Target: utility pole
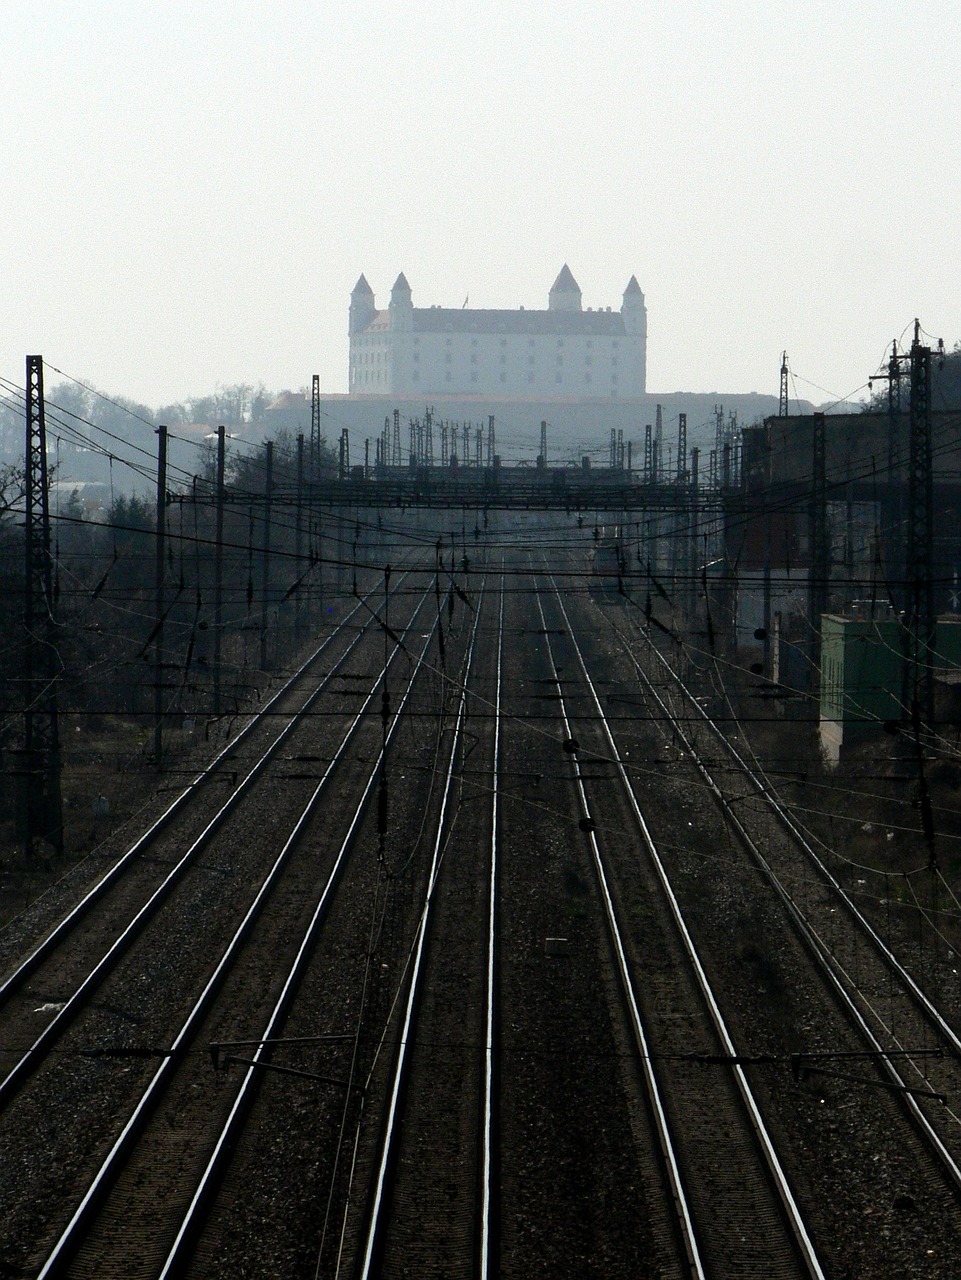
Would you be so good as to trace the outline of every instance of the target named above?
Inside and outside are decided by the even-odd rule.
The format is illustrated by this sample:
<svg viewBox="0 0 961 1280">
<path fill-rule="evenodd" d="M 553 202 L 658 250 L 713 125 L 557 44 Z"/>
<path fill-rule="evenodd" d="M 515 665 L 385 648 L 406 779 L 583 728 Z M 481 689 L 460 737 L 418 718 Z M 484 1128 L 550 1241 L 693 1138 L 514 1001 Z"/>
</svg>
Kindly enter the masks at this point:
<svg viewBox="0 0 961 1280">
<path fill-rule="evenodd" d="M 677 477 L 678 483 L 683 484 L 686 477 L 687 447 L 687 413 L 680 413 L 678 427 L 678 444 Z"/>
<path fill-rule="evenodd" d="M 423 466 L 432 468 L 434 464 L 433 449 L 433 411 L 432 407 L 425 408 L 424 431 L 423 460 Z"/>
<path fill-rule="evenodd" d="M 262 548 L 261 597 L 260 649 L 260 670 L 267 670 L 268 599 L 270 580 L 271 533 L 273 481 L 273 441 L 267 441 L 265 448 L 266 452 L 265 465 L 266 469 L 265 482 L 264 517 Z"/>
<path fill-rule="evenodd" d="M 225 426 L 220 424 L 217 429 L 217 441 L 214 580 L 214 618 L 213 671 L 214 687 L 213 710 L 216 717 L 221 714 L 222 642 L 223 552 L 225 456 Z"/>
<path fill-rule="evenodd" d="M 830 571 L 830 543 L 827 519 L 826 484 L 826 447 L 825 414 L 816 412 L 813 416 L 812 451 L 812 496 L 809 511 L 809 536 L 810 558 L 809 581 L 809 620 L 812 669 L 819 683 L 820 663 L 821 617 L 826 612 L 828 601 L 828 583 Z"/>
<path fill-rule="evenodd" d="M 321 432 L 320 389 L 320 378 L 318 374 L 313 374 L 312 379 L 310 442 L 310 467 L 312 479 L 316 480 L 319 467 Z"/>
<path fill-rule="evenodd" d="M 902 429 L 902 409 L 901 380 L 910 376 L 910 365 L 912 354 L 899 352 L 896 339 L 892 344 L 886 372 L 875 374 L 869 385 L 875 380 L 887 380 L 887 452 L 885 481 L 881 509 L 881 543 L 889 593 L 895 609 L 907 611 L 910 607 L 910 589 L 906 580 L 907 574 L 904 546 L 906 531 L 904 527 L 904 460 L 901 451 Z"/>
<path fill-rule="evenodd" d="M 298 583 L 295 607 L 296 628 L 298 639 L 302 638 L 305 622 L 304 561 L 303 551 L 304 531 L 303 509 L 304 505 L 304 463 L 305 441 L 304 434 L 299 433 L 297 443 L 296 504 L 295 533 L 295 572 Z"/>
<path fill-rule="evenodd" d="M 546 420 L 542 420 L 540 426 L 540 450 L 541 466 L 547 468 L 547 424 Z"/>
<path fill-rule="evenodd" d="M 691 495 L 690 506 L 690 552 L 689 563 L 690 585 L 690 612 L 693 617 L 696 608 L 697 596 L 697 572 L 699 524 L 699 449 L 695 446 L 691 451 L 690 491 Z"/>
<path fill-rule="evenodd" d="M 911 632 L 913 641 L 918 711 L 922 720 L 930 727 L 934 718 L 933 652 L 936 618 L 933 577 L 933 518 L 934 514 L 931 424 L 931 349 L 920 344 L 920 326 L 916 320 L 911 353 L 910 447 L 908 508 L 909 514 L 907 561 Z"/>
<path fill-rule="evenodd" d="M 50 548 L 49 491 L 46 458 L 45 415 L 41 356 L 26 356 L 25 502 L 24 661 L 24 764 L 22 774 L 22 806 L 25 860 L 32 860 L 35 840 L 40 839 L 52 846 L 58 855 L 63 851 L 60 751 L 56 689 L 59 663 L 55 647 L 52 561 Z"/>
<path fill-rule="evenodd" d="M 162 742 L 164 667 L 165 579 L 166 489 L 168 428 L 161 424 L 157 429 L 158 439 L 158 465 L 156 511 L 155 562 L 155 613 L 156 617 L 154 703 L 154 756 L 155 766 L 158 771 L 162 769 Z"/>
</svg>

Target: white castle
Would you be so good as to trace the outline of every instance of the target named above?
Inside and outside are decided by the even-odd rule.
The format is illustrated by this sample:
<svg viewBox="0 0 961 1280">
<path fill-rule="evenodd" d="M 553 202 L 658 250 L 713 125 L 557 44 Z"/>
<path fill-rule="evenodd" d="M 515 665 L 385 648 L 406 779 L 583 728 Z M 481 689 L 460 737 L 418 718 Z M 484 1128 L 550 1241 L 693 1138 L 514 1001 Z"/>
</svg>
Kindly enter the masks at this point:
<svg viewBox="0 0 961 1280">
<path fill-rule="evenodd" d="M 354 395 L 458 395 L 506 398 L 616 399 L 643 396 L 646 388 L 647 313 L 643 294 L 633 274 L 624 292 L 620 310 L 583 308 L 581 290 L 566 263 L 549 291 L 547 310 L 475 309 L 413 306 L 410 286 L 402 272 L 393 285 L 388 310 L 377 310 L 374 293 L 363 274 L 352 291 L 349 312 L 349 394 Z"/>
</svg>

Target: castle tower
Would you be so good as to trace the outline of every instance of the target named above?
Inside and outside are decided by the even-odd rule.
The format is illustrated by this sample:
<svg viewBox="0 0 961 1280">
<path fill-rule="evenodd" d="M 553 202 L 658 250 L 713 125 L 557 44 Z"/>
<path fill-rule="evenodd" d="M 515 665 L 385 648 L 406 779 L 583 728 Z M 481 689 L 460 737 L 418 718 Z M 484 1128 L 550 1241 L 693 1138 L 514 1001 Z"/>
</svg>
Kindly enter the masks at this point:
<svg viewBox="0 0 961 1280">
<path fill-rule="evenodd" d="M 639 334 L 646 333 L 646 308 L 644 296 L 635 276 L 633 274 L 622 296 L 622 302 L 621 313 L 624 318 L 625 332 L 629 334 Z"/>
<path fill-rule="evenodd" d="M 622 296 L 621 314 L 623 319 L 624 331 L 629 340 L 633 340 L 634 350 L 634 365 L 636 381 L 632 389 L 634 394 L 644 394 L 646 390 L 646 365 L 647 313 L 644 296 L 637 281 L 636 276 L 632 275 Z"/>
<path fill-rule="evenodd" d="M 363 331 L 372 321 L 376 314 L 375 298 L 372 290 L 363 273 L 359 278 L 350 296 L 349 321 L 349 335 L 354 335 Z"/>
<path fill-rule="evenodd" d="M 413 327 L 413 315 L 412 296 L 410 287 L 402 271 L 398 276 L 392 288 L 389 306 L 390 324 L 391 329 L 395 331 L 411 331 Z"/>
<path fill-rule="evenodd" d="M 564 264 L 549 293 L 548 307 L 549 311 L 582 311 L 582 293 L 568 266 Z"/>
</svg>

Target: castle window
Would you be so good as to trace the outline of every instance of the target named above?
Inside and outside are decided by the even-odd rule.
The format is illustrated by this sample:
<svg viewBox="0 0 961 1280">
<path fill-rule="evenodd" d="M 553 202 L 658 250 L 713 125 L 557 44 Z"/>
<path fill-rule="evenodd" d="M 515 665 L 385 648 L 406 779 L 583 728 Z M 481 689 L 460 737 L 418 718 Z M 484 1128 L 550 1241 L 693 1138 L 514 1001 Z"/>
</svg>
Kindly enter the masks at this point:
<svg viewBox="0 0 961 1280">
<path fill-rule="evenodd" d="M 563 374 L 559 372 L 555 374 L 555 383 L 561 383 L 563 380 Z"/>
<path fill-rule="evenodd" d="M 413 354 L 413 358 L 414 362 L 419 362 L 419 354 L 420 353 L 416 352 Z"/>
<path fill-rule="evenodd" d="M 419 371 L 415 370 L 412 375 L 412 381 L 419 381 Z"/>
<path fill-rule="evenodd" d="M 501 365 L 506 363 L 506 358 L 507 358 L 505 353 L 500 354 L 500 361 Z"/>
<path fill-rule="evenodd" d="M 528 343 L 529 347 L 534 347 L 535 345 L 535 340 L 533 339 L 529 339 Z"/>
<path fill-rule="evenodd" d="M 476 372 L 472 372 L 470 376 L 471 383 L 476 383 L 478 379 L 478 376 Z"/>
<path fill-rule="evenodd" d="M 445 380 L 447 381 L 451 381 L 451 372 L 452 371 L 448 370 L 445 373 Z"/>
<path fill-rule="evenodd" d="M 617 355 L 613 355 L 611 360 L 612 366 L 616 366 L 618 362 L 618 358 Z"/>
<path fill-rule="evenodd" d="M 587 348 L 587 349 L 591 349 L 593 344 L 592 345 L 592 341 L 588 340 L 586 344 Z"/>
<path fill-rule="evenodd" d="M 585 358 L 585 366 L 591 366 L 592 362 L 592 357 L 588 355 Z"/>
<path fill-rule="evenodd" d="M 528 372 L 527 377 L 528 383 L 533 382 L 534 378 L 534 376 L 533 372 Z"/>
<path fill-rule="evenodd" d="M 507 341 L 505 337 L 500 340 L 500 344 L 502 347 L 506 347 L 507 343 Z"/>
<path fill-rule="evenodd" d="M 449 347 L 450 346 L 452 341 L 451 338 L 446 338 L 445 341 L 445 345 Z"/>
<path fill-rule="evenodd" d="M 478 345 L 478 341 L 475 337 L 471 341 L 471 343 L 472 347 L 476 347 Z"/>
<path fill-rule="evenodd" d="M 533 365 L 535 362 L 535 356 L 530 354 L 529 359 L 529 364 Z"/>
<path fill-rule="evenodd" d="M 563 365 L 563 355 L 557 355 L 556 362 L 558 366 Z"/>
<path fill-rule="evenodd" d="M 558 339 L 557 342 L 557 346 L 560 348 L 564 346 L 564 340 L 562 339 Z"/>
<path fill-rule="evenodd" d="M 451 352 L 450 354 L 449 352 L 445 354 L 445 363 L 450 365 L 451 361 Z"/>
<path fill-rule="evenodd" d="M 586 384 L 590 384 L 592 381 L 592 377 L 591 373 L 586 373 L 584 379 Z"/>
<path fill-rule="evenodd" d="M 471 364 L 476 365 L 477 363 L 477 355 L 475 354 L 471 354 Z"/>
<path fill-rule="evenodd" d="M 502 383 L 506 382 L 506 373 L 502 372 L 500 375 L 500 380 Z"/>
</svg>

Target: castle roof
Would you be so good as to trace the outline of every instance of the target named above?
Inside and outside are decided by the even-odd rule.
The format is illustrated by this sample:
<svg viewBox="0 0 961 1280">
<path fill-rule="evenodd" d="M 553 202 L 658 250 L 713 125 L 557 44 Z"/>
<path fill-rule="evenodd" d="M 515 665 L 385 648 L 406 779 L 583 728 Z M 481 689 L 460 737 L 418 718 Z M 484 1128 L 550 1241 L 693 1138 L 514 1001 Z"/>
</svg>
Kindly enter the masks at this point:
<svg viewBox="0 0 961 1280">
<path fill-rule="evenodd" d="M 431 307 L 413 309 L 413 332 L 418 333 L 473 333 L 491 335 L 526 334 L 532 336 L 622 336 L 626 333 L 622 314 L 617 311 L 498 310 Z"/>
<path fill-rule="evenodd" d="M 401 272 L 398 276 L 392 288 L 392 293 L 401 292 L 412 293 L 409 284 L 403 272 Z"/>
<path fill-rule="evenodd" d="M 643 299 L 643 294 L 635 275 L 632 275 L 624 292 L 624 297 L 635 296 L 639 296 Z"/>
<path fill-rule="evenodd" d="M 364 274 L 361 274 L 351 294 L 352 297 L 363 295 L 373 297 L 373 292 Z"/>
<path fill-rule="evenodd" d="M 581 295 L 581 291 L 567 264 L 565 262 L 550 291 L 551 293 L 560 292 L 573 292 Z"/>
</svg>

